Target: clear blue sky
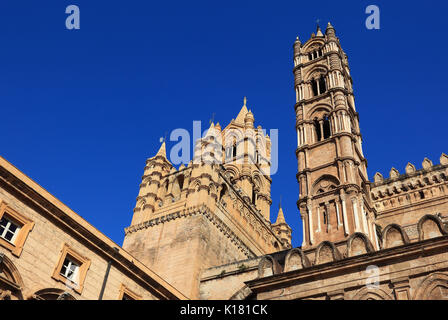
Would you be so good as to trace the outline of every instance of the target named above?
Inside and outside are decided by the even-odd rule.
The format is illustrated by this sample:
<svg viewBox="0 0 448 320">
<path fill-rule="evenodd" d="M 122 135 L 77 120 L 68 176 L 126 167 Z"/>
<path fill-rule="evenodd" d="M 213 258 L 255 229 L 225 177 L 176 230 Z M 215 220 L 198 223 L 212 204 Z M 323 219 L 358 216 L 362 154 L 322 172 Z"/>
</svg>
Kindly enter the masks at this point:
<svg viewBox="0 0 448 320">
<path fill-rule="evenodd" d="M 293 229 L 293 245 L 301 244 L 301 224 L 296 204 L 298 193 L 296 178 L 297 164 L 294 152 L 296 145 L 292 64 L 292 45 L 298 34 L 303 42 L 314 32 L 316 19 L 320 19 L 322 27 L 331 21 L 349 58 L 370 178 L 378 171 L 387 177 L 392 166 L 403 172 L 407 163 L 412 161 L 419 169 L 425 156 L 437 163 L 442 152 L 448 153 L 447 133 L 447 26 L 445 22 L 448 6 L 444 1 L 407 2 L 403 1 L 157 1 L 19 1 L 0 2 L 0 100 L 2 132 L 0 154 L 120 245 L 124 237 L 124 228 L 130 224 L 145 160 L 158 150 L 160 137 L 177 128 L 192 130 L 192 120 L 200 120 L 207 125 L 212 113 L 223 126 L 236 116 L 242 105 L 243 96 L 248 96 L 248 105 L 255 115 L 256 125 L 279 129 L 280 149 L 279 172 L 273 176 L 272 195 L 272 221 L 276 218 L 280 194 L 287 220 Z M 365 29 L 365 7 L 374 3 L 381 8 L 381 31 Z M 81 12 L 81 30 L 71 31 L 65 28 L 65 7 L 71 4 L 79 5 Z"/>
</svg>

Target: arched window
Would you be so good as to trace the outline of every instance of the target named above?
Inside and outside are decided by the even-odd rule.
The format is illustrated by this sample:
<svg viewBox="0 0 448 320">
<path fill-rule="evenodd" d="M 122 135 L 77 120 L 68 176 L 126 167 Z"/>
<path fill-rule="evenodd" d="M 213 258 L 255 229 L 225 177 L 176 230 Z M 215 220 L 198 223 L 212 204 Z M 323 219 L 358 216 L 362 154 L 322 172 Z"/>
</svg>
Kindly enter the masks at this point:
<svg viewBox="0 0 448 320">
<path fill-rule="evenodd" d="M 316 137 L 317 141 L 320 141 L 322 136 L 321 133 L 319 121 L 316 118 L 314 121 L 314 128 L 316 133 Z"/>
<path fill-rule="evenodd" d="M 232 151 L 232 156 L 234 159 L 237 155 L 237 145 L 236 140 L 237 139 L 233 138 Z"/>
<path fill-rule="evenodd" d="M 327 91 L 326 80 L 324 75 L 319 76 L 321 77 L 312 80 L 311 83 L 313 94 L 315 96 L 321 95 Z"/>
<path fill-rule="evenodd" d="M 325 93 L 327 90 L 326 85 L 326 81 L 324 76 L 322 75 L 320 79 L 319 80 L 319 86 L 320 94 Z"/>
<path fill-rule="evenodd" d="M 256 205 L 256 197 L 255 188 L 252 188 L 252 204 L 255 205 Z"/>
<path fill-rule="evenodd" d="M 316 80 L 312 80 L 311 84 L 313 93 L 313 96 L 318 96 L 319 94 L 318 86 L 318 82 Z"/>
<path fill-rule="evenodd" d="M 323 123 L 323 138 L 326 139 L 330 137 L 331 135 L 330 120 L 329 122 L 328 116 L 324 116 Z"/>
</svg>

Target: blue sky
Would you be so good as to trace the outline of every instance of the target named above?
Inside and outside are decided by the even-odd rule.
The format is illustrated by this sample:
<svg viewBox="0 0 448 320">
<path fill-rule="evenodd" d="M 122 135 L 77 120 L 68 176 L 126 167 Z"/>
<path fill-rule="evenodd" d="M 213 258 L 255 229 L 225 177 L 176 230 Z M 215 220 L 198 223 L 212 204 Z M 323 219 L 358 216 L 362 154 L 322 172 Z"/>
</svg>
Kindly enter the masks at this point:
<svg viewBox="0 0 448 320">
<path fill-rule="evenodd" d="M 255 114 L 255 124 L 268 129 L 279 129 L 279 172 L 273 176 L 272 195 L 272 221 L 276 218 L 280 196 L 287 220 L 293 229 L 293 245 L 301 244 L 301 223 L 297 208 L 298 186 L 296 181 L 297 163 L 294 152 L 296 145 L 292 64 L 292 45 L 297 35 L 305 42 L 315 30 L 316 19 L 320 19 L 322 27 L 331 21 L 349 58 L 365 153 L 370 179 L 378 171 L 387 177 L 392 166 L 403 172 L 408 161 L 420 168 L 425 156 L 437 163 L 442 152 L 448 153 L 446 138 L 447 109 L 446 18 L 448 3 L 441 1 L 407 2 L 403 1 L 269 1 L 156 1 L 60 1 L 1 1 L 0 6 L 0 101 L 2 130 L 0 154 L 116 242 L 122 244 L 125 227 L 130 224 L 145 160 L 159 149 L 159 138 L 177 128 L 185 128 L 191 132 L 193 120 L 201 120 L 205 126 L 213 115 L 224 126 L 239 113 L 244 95 L 248 97 L 248 106 Z M 81 30 L 65 29 L 65 7 L 73 3 L 81 9 Z M 381 12 L 381 30 L 365 29 L 365 8 L 371 4 L 379 5 Z"/>
</svg>

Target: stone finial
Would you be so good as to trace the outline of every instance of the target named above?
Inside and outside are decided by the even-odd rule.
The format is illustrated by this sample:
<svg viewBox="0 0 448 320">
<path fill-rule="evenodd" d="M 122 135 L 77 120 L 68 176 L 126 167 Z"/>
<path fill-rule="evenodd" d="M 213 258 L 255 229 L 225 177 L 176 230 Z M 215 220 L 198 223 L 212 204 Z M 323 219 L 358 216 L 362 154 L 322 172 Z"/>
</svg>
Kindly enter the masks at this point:
<svg viewBox="0 0 448 320">
<path fill-rule="evenodd" d="M 415 172 L 416 172 L 416 168 L 413 164 L 409 163 L 408 163 L 405 169 L 406 174 L 411 174 Z"/>
<path fill-rule="evenodd" d="M 179 168 L 179 172 L 180 171 L 186 168 L 184 164 L 182 163 Z"/>
<path fill-rule="evenodd" d="M 300 38 L 299 40 L 299 36 L 297 36 L 295 42 L 296 43 L 301 43 Z"/>
<path fill-rule="evenodd" d="M 440 164 L 444 165 L 448 165 L 448 155 L 447 155 L 444 153 L 443 152 L 440 158 Z"/>
<path fill-rule="evenodd" d="M 317 32 L 316 36 L 319 37 L 323 37 L 324 36 L 319 26 L 317 28 Z"/>
<path fill-rule="evenodd" d="M 374 180 L 375 184 L 376 182 L 380 182 L 384 180 L 384 179 L 381 173 L 377 172 L 374 176 Z"/>
<path fill-rule="evenodd" d="M 422 165 L 424 169 L 428 169 L 432 167 L 433 165 L 432 161 L 427 158 L 426 157 L 422 163 Z"/>
<path fill-rule="evenodd" d="M 397 178 L 400 174 L 398 170 L 394 168 L 392 168 L 390 172 L 390 178 Z"/>
</svg>

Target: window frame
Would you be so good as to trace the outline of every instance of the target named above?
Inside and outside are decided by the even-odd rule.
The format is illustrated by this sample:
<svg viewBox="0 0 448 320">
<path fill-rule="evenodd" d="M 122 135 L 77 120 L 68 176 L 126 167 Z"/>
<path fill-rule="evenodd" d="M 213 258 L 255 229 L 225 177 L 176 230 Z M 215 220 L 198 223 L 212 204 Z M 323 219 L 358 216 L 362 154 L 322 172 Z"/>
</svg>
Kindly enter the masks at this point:
<svg viewBox="0 0 448 320">
<path fill-rule="evenodd" d="M 142 300 L 142 297 L 139 295 L 130 290 L 129 288 L 122 283 L 121 282 L 119 296 L 118 300 L 123 300 L 123 297 L 126 295 L 132 299 L 133 300 Z"/>
<path fill-rule="evenodd" d="M 19 228 L 14 235 L 13 239 L 10 241 L 0 236 L 0 245 L 11 251 L 12 254 L 19 258 L 23 250 L 24 245 L 29 233 L 34 227 L 34 222 L 18 212 L 14 210 L 5 202 L 1 200 L 0 205 L 0 221 L 4 216 L 8 220 L 14 224 Z"/>
<path fill-rule="evenodd" d="M 78 253 L 72 249 L 69 245 L 65 243 L 63 247 L 59 256 L 59 260 L 56 266 L 52 275 L 52 278 L 69 286 L 72 287 L 74 291 L 80 294 L 82 293 L 87 272 L 90 267 L 91 261 L 87 258 Z M 62 274 L 62 268 L 66 259 L 70 260 L 73 263 L 78 264 L 77 277 L 78 275 L 78 283 Z"/>
</svg>

